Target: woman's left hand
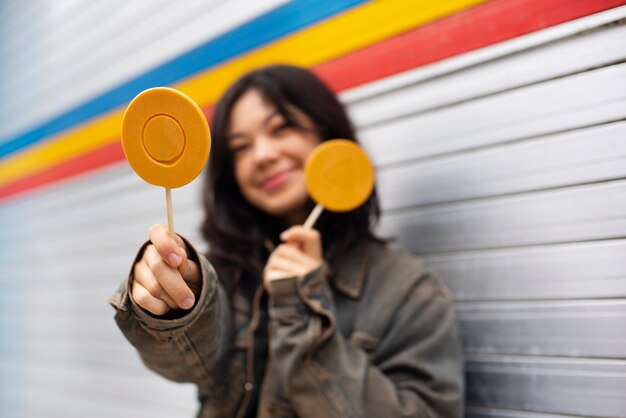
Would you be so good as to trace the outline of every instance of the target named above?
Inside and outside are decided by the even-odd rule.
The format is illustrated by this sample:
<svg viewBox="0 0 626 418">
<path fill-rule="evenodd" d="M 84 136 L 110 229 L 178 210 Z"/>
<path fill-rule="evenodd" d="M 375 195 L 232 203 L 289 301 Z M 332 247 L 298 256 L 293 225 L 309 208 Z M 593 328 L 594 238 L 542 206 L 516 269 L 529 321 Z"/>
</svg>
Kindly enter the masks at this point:
<svg viewBox="0 0 626 418">
<path fill-rule="evenodd" d="M 271 253 L 264 270 L 264 286 L 269 291 L 269 282 L 286 278 L 303 276 L 313 271 L 321 266 L 322 262 L 322 251 L 321 238 L 319 232 L 313 229 L 307 229 L 302 226 L 293 226 L 282 233 L 280 237 L 285 243 L 280 245 Z"/>
</svg>

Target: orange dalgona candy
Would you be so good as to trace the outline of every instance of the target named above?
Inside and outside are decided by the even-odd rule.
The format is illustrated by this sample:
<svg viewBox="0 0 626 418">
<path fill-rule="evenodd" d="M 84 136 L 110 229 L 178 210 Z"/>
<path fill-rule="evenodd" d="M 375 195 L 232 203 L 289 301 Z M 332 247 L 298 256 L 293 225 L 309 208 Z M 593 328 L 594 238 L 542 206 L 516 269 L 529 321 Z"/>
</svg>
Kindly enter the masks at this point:
<svg viewBox="0 0 626 418">
<path fill-rule="evenodd" d="M 124 153 L 133 170 L 144 180 L 151 184 L 168 188 L 176 188 L 187 184 L 198 176 L 207 162 L 210 150 L 211 140 L 208 124 L 200 107 L 188 96 L 172 88 L 158 87 L 145 90 L 135 97 L 128 106 L 123 116 L 121 136 Z"/>
<path fill-rule="evenodd" d="M 305 169 L 307 186 L 309 193 L 314 200 L 326 209 L 339 212 L 349 211 L 355 209 L 364 203 L 370 196 L 374 187 L 374 171 L 371 161 L 362 149 L 353 141 L 342 139 L 336 139 L 322 142 L 311 154 L 307 160 Z"/>
</svg>

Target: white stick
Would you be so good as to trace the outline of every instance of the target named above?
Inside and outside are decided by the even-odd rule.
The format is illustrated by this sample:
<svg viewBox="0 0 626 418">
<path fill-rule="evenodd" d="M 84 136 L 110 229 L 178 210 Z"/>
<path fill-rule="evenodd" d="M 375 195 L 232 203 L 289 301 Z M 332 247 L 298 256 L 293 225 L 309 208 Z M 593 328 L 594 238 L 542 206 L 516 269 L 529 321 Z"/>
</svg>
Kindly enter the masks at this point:
<svg viewBox="0 0 626 418">
<path fill-rule="evenodd" d="M 168 229 L 171 237 L 174 238 L 174 232 L 173 213 L 172 204 L 171 189 L 169 188 L 165 188 L 166 194 L 167 217 L 168 219 Z"/>
<path fill-rule="evenodd" d="M 323 209 L 324 209 L 322 205 L 318 203 L 312 211 L 306 220 L 303 225 L 305 229 L 311 229 L 323 211 Z"/>
</svg>

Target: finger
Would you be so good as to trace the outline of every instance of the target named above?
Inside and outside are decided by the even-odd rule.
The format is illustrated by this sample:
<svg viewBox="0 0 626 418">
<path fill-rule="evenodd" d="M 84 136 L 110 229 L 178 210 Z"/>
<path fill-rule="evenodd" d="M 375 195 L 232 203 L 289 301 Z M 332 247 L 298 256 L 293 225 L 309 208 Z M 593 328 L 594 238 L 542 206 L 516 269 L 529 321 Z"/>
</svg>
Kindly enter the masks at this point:
<svg viewBox="0 0 626 418">
<path fill-rule="evenodd" d="M 146 250 L 146 260 L 149 268 L 163 290 L 173 299 L 177 306 L 183 309 L 188 309 L 192 307 L 195 301 L 194 294 L 177 269 L 172 267 L 165 262 L 157 251 L 153 246 L 149 246 Z"/>
<path fill-rule="evenodd" d="M 294 277 L 292 274 L 290 274 L 277 270 L 272 270 L 265 272 L 264 276 L 264 280 L 263 280 L 265 288 L 269 291 L 269 287 L 268 286 L 269 282 L 276 280 L 288 279 Z"/>
<path fill-rule="evenodd" d="M 178 246 L 186 247 L 184 240 L 180 236 L 175 233 L 173 238 L 169 232 L 168 226 L 163 224 L 154 224 L 148 229 L 149 238 L 153 234 L 164 235 L 176 241 Z"/>
<path fill-rule="evenodd" d="M 154 297 L 162 300 L 172 309 L 178 309 L 177 305 L 173 300 L 160 285 L 150 269 L 144 261 L 136 264 L 133 270 L 134 280 L 138 283 Z"/>
<path fill-rule="evenodd" d="M 280 238 L 285 242 L 291 245 L 295 245 L 308 255 L 317 259 L 322 259 L 322 253 L 321 236 L 318 230 L 306 228 L 299 225 L 295 225 L 280 234 Z"/>
<path fill-rule="evenodd" d="M 200 285 L 201 279 L 200 269 L 197 263 L 193 261 L 188 259 L 187 252 L 183 247 L 179 247 L 183 260 L 178 268 L 183 278 L 188 284 L 190 287 L 194 287 L 196 288 Z"/>
<path fill-rule="evenodd" d="M 149 239 L 156 248 L 161 257 L 172 267 L 178 267 L 183 261 L 183 257 L 180 251 L 180 247 L 185 247 L 185 245 L 181 238 L 176 235 L 173 237 L 170 235 L 166 226 L 162 224 L 155 224 L 150 227 L 149 232 Z"/>
<path fill-rule="evenodd" d="M 300 272 L 304 270 L 301 264 L 289 259 L 281 257 L 274 257 L 266 266 L 266 270 L 271 271 L 278 271 L 283 273 L 288 276 L 297 276 Z"/>
<path fill-rule="evenodd" d="M 274 257 L 279 257 L 287 259 L 292 261 L 292 262 L 310 267 L 319 264 L 319 260 L 314 258 L 292 245 L 288 244 L 280 244 L 276 249 L 272 255 Z"/>
<path fill-rule="evenodd" d="M 266 269 L 271 270 L 278 270 L 284 272 L 290 276 L 302 276 L 319 267 L 320 261 L 314 259 L 303 253 L 294 247 L 286 244 L 282 244 L 271 255 L 266 266 Z"/>
<path fill-rule="evenodd" d="M 133 299 L 137 305 L 146 310 L 156 315 L 163 315 L 169 312 L 170 309 L 167 304 L 163 301 L 154 297 L 142 286 L 137 282 L 133 280 L 132 291 L 132 295 Z"/>
<path fill-rule="evenodd" d="M 275 262 L 268 262 L 264 271 L 263 278 L 264 285 L 269 292 L 268 283 L 274 280 L 291 278 L 297 276 L 291 269 L 282 267 L 280 265 L 276 265 Z"/>
</svg>

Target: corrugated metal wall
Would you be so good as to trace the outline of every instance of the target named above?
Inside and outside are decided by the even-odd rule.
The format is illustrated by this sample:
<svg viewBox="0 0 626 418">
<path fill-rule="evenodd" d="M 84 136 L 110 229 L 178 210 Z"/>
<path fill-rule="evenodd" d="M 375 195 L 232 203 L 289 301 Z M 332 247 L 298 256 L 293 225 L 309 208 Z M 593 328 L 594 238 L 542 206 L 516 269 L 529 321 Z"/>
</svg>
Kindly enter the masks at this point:
<svg viewBox="0 0 626 418">
<path fill-rule="evenodd" d="M 340 93 L 359 129 L 363 143 L 375 160 L 384 215 L 381 229 L 437 267 L 454 293 L 467 356 L 468 417 L 626 417 L 626 126 L 626 7 L 618 7 L 374 81 Z M 107 298 L 126 274 L 137 246 L 145 239 L 148 225 L 165 220 L 163 191 L 145 184 L 124 164 L 113 164 L 0 202 L 0 417 L 190 417 L 196 409 L 194 387 L 170 383 L 146 370 L 114 325 Z M 0 138 L 9 138 L 87 101 L 209 39 L 286 3 L 278 0 L 248 1 L 29 1 L 0 1 Z M 199 243 L 199 182 L 174 192 L 176 229 Z"/>
<path fill-rule="evenodd" d="M 626 121 L 626 29 L 623 10 L 576 21 L 476 52 L 473 57 L 457 57 L 426 76 L 424 68 L 416 71 L 416 78 L 372 98 L 359 96 L 352 108 L 367 144 L 378 160 L 381 197 L 386 214 L 383 228 L 439 269 L 455 295 L 466 353 L 468 415 L 472 417 L 532 417 L 537 415 L 508 410 L 529 410 L 576 416 L 626 417 L 626 240 Z"/>
</svg>

